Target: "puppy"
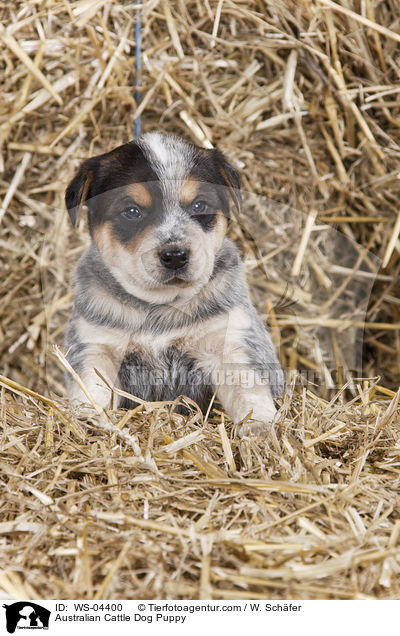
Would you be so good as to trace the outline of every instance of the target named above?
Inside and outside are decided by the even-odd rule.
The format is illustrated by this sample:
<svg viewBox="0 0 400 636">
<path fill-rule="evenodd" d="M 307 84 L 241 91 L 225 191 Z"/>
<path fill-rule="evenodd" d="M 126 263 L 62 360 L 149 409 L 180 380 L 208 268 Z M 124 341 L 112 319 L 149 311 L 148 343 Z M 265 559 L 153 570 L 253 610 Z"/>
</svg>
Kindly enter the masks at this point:
<svg viewBox="0 0 400 636">
<path fill-rule="evenodd" d="M 177 137 L 158 133 L 149 133 L 108 153 L 88 159 L 81 166 L 66 191 L 66 206 L 74 226 L 79 208 L 86 204 L 91 242 L 77 265 L 75 300 L 66 335 L 67 357 L 98 404 L 104 407 L 112 406 L 133 407 L 136 402 L 116 397 L 100 379 L 146 401 L 173 400 L 182 394 L 190 398 L 205 410 L 214 392 L 241 436 L 251 433 L 266 435 L 276 412 L 273 401 L 284 389 L 283 374 L 268 333 L 251 303 L 238 250 L 226 236 L 230 204 L 240 208 L 241 203 L 239 174 L 220 151 L 199 148 Z M 83 402 L 86 398 L 77 385 L 69 380 L 68 395 Z"/>
</svg>

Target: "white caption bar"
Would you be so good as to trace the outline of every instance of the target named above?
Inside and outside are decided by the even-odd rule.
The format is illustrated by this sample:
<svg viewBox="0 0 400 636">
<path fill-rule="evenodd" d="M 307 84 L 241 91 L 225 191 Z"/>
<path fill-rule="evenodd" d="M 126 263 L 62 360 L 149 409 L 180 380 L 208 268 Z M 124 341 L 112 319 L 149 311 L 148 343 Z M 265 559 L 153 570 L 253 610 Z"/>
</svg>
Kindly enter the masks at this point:
<svg viewBox="0 0 400 636">
<path fill-rule="evenodd" d="M 45 632 L 44 636 L 58 635 L 97 636 L 104 631 L 114 634 L 145 635 L 178 633 L 187 634 L 187 630 L 229 630 L 229 636 L 247 636 L 249 628 L 261 634 L 279 633 L 270 630 L 290 630 L 294 634 L 336 636 L 344 630 L 348 633 L 354 628 L 365 636 L 375 636 L 387 627 L 397 624 L 400 607 L 400 601 L 288 601 L 266 600 L 244 601 L 163 601 L 152 600 L 136 601 L 109 601 L 51 600 L 20 601 L 4 600 L 0 608 L 0 633 L 18 636 L 33 636 L 31 632 Z"/>
</svg>

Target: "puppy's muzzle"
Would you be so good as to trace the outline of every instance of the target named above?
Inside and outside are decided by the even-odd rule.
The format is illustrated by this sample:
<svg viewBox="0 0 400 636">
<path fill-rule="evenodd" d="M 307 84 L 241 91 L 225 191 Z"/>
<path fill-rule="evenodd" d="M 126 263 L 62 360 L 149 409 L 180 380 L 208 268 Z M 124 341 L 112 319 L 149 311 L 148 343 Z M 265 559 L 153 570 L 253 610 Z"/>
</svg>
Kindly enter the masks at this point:
<svg viewBox="0 0 400 636">
<path fill-rule="evenodd" d="M 169 248 L 163 250 L 159 252 L 159 258 L 162 265 L 167 269 L 176 271 L 184 268 L 188 264 L 189 258 L 189 252 L 187 249 L 179 248 Z"/>
</svg>

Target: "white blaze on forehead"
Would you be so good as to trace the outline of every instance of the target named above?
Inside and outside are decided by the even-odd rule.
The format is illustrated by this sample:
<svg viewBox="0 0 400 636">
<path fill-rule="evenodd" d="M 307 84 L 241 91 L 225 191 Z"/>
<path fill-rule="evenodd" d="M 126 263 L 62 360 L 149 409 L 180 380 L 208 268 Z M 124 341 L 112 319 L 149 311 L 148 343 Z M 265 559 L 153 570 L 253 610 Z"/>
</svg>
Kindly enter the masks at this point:
<svg viewBox="0 0 400 636">
<path fill-rule="evenodd" d="M 158 177 L 164 203 L 165 215 L 163 223 L 159 230 L 159 234 L 161 242 L 174 241 L 183 241 L 185 232 L 183 227 L 185 216 L 181 207 L 182 186 L 189 176 L 195 164 L 196 156 L 196 148 L 178 137 L 161 133 L 146 133 L 137 142 L 142 149 L 152 168 Z"/>
<path fill-rule="evenodd" d="M 162 187 L 167 189 L 172 194 L 171 189 L 177 193 L 182 181 L 188 176 L 194 165 L 195 159 L 195 148 L 181 139 L 180 138 L 160 133 L 146 133 L 138 141 L 139 144 L 149 161 L 151 166 L 158 176 L 161 182 Z M 168 186 L 168 182 L 173 185 L 172 188 Z"/>
</svg>

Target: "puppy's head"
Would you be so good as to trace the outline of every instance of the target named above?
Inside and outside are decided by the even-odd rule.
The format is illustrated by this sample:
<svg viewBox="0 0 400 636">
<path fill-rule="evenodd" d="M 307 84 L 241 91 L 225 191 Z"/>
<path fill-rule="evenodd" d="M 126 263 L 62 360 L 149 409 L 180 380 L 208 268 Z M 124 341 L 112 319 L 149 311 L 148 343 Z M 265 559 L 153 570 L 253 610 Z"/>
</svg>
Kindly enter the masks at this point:
<svg viewBox="0 0 400 636">
<path fill-rule="evenodd" d="M 220 248 L 226 232 L 230 201 L 240 208 L 240 182 L 238 173 L 218 150 L 204 150 L 173 136 L 150 132 L 135 141 L 121 146 L 108 153 L 94 157 L 84 162 L 66 190 L 66 203 L 71 219 L 75 225 L 78 210 L 83 204 L 87 204 L 90 233 L 104 260 L 116 278 L 127 291 L 151 302 L 167 302 L 179 296 L 190 297 L 208 281 L 213 271 L 215 256 Z"/>
</svg>

